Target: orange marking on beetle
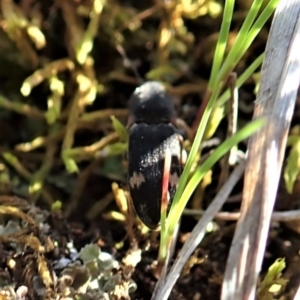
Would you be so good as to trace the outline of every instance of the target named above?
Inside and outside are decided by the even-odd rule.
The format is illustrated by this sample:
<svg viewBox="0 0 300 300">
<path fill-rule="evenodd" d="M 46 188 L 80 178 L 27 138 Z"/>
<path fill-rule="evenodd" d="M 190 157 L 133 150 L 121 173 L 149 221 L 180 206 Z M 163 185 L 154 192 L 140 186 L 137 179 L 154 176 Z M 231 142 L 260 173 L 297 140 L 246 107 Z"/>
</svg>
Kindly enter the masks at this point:
<svg viewBox="0 0 300 300">
<path fill-rule="evenodd" d="M 171 160 L 171 153 L 169 149 L 166 149 L 165 155 L 164 168 L 163 174 L 162 189 L 162 200 L 161 205 L 162 205 L 161 209 L 162 211 L 166 211 L 168 206 L 169 198 L 169 190 L 168 192 L 170 176 Z"/>
</svg>

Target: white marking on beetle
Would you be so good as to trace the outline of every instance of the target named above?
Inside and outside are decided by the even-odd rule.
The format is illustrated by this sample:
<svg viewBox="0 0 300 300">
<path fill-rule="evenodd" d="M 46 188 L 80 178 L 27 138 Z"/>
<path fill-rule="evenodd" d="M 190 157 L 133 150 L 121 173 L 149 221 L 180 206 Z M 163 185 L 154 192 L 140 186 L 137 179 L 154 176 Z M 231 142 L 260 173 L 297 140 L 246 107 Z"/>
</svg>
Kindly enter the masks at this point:
<svg viewBox="0 0 300 300">
<path fill-rule="evenodd" d="M 145 180 L 145 179 L 142 173 L 140 173 L 134 172 L 132 176 L 131 176 L 129 180 L 129 185 L 130 183 L 131 188 L 135 188 L 135 186 L 138 188 L 140 188 L 141 184 L 146 181 Z"/>
<path fill-rule="evenodd" d="M 183 149 L 181 152 L 181 164 L 184 165 L 186 164 L 187 158 L 187 152 Z"/>
<path fill-rule="evenodd" d="M 176 186 L 174 187 L 177 187 L 179 183 L 179 177 L 177 173 L 175 172 L 176 173 L 172 173 L 169 178 L 170 186 L 172 187 Z"/>
</svg>

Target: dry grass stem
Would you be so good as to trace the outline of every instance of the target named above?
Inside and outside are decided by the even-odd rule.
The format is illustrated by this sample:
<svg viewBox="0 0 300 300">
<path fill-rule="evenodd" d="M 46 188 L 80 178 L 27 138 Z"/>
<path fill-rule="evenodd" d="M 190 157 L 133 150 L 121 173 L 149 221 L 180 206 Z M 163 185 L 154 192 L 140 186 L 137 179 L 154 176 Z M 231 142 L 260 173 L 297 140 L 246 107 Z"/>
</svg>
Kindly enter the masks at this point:
<svg viewBox="0 0 300 300">
<path fill-rule="evenodd" d="M 221 208 L 230 194 L 232 190 L 241 177 L 244 171 L 245 167 L 244 159 L 243 161 L 242 158 L 240 163 L 235 169 L 229 177 L 225 184 L 220 190 L 196 226 L 195 226 L 188 239 L 185 243 L 180 253 L 167 276 L 163 285 L 161 284 L 161 280 L 164 280 L 163 276 L 158 282 L 157 285 L 162 285 L 162 289 L 156 293 L 158 294 L 153 295 L 152 300 L 164 300 L 168 299 L 170 293 L 172 288 L 178 279 L 183 268 L 188 259 L 204 237 L 208 223 L 210 222 Z"/>
<path fill-rule="evenodd" d="M 276 11 L 272 24 L 268 41 L 262 70 L 260 87 L 255 105 L 254 119 L 261 117 L 268 117 L 268 122 L 263 128 L 250 138 L 248 147 L 249 151 L 244 182 L 244 191 L 241 211 L 228 259 L 223 283 L 221 300 L 255 300 L 257 282 L 264 256 L 267 239 L 283 161 L 287 138 L 295 104 L 300 78 L 300 62 L 299 58 L 300 48 L 300 1 L 293 1 L 281 1 Z"/>
</svg>

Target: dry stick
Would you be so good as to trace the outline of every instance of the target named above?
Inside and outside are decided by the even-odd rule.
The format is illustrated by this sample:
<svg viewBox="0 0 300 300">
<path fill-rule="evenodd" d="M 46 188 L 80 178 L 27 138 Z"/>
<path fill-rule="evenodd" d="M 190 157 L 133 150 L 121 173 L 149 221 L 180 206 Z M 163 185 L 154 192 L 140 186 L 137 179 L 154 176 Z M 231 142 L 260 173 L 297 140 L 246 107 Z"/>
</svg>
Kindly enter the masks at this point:
<svg viewBox="0 0 300 300">
<path fill-rule="evenodd" d="M 117 46 L 116 44 L 116 48 L 119 53 L 122 57 L 123 59 L 123 63 L 125 67 L 130 68 L 137 79 L 140 85 L 141 84 L 144 82 L 144 81 L 140 75 L 137 69 L 137 67 L 128 57 L 125 50 L 122 45 L 118 44 Z"/>
<path fill-rule="evenodd" d="M 231 136 L 236 133 L 237 129 L 237 120 L 238 92 L 236 86 L 237 77 L 236 73 L 230 73 L 227 82 L 228 87 L 229 85 L 230 95 L 230 99 L 227 104 L 228 108 L 228 112 L 227 119 L 228 119 L 227 138 Z M 235 164 L 237 157 L 236 153 L 237 151 L 237 146 L 235 146 L 221 159 L 221 172 L 219 178 L 217 189 L 218 190 L 221 188 L 228 177 L 230 166 Z M 234 162 L 232 163 L 232 157 L 234 157 Z"/>
<path fill-rule="evenodd" d="M 287 139 L 296 99 L 296 95 L 300 79 L 300 63 L 299 59 L 300 47 L 300 0 L 291 0 L 289 1 L 281 1 L 274 16 L 266 49 L 265 58 L 262 68 L 261 84 L 255 106 L 254 119 L 264 116 L 268 118 L 267 124 L 249 139 L 247 165 L 245 174 L 243 199 L 240 216 L 232 243 L 227 263 L 222 289 L 221 300 L 254 300 L 257 280 L 260 272 L 268 235 L 270 223 L 278 186 Z"/>
<path fill-rule="evenodd" d="M 16 145 L 15 148 L 18 151 L 25 152 L 29 152 L 35 150 L 35 149 L 47 146 L 50 143 L 60 141 L 64 136 L 66 129 L 66 127 L 62 128 L 64 129 L 61 129 L 55 133 L 52 134 L 47 136 L 41 136 L 37 137 L 33 140 L 32 141 L 19 144 Z"/>
<path fill-rule="evenodd" d="M 75 67 L 74 63 L 69 59 L 68 58 L 65 58 L 51 62 L 47 64 L 42 68 L 37 70 L 32 74 L 28 77 L 27 77 L 23 83 L 21 88 L 21 92 L 23 96 L 28 96 L 33 88 L 38 85 L 46 79 L 48 79 L 55 75 L 55 76 L 60 72 L 66 71 L 67 70 L 72 71 Z"/>
<path fill-rule="evenodd" d="M 87 128 L 88 123 L 94 123 L 103 121 L 103 119 L 109 119 L 111 115 L 118 117 L 123 117 L 128 116 L 127 109 L 109 109 L 107 110 L 105 109 L 101 111 L 97 111 L 89 113 L 85 113 L 80 117 L 80 121 L 76 122 L 76 130 L 83 129 Z M 63 138 L 66 132 L 66 126 L 57 131 L 57 132 L 47 136 L 43 136 L 37 137 L 33 140 L 29 142 L 18 144 L 15 147 L 16 150 L 24 152 L 28 152 L 34 150 L 38 148 L 44 147 L 50 143 L 54 142 L 59 141 Z M 86 147 L 92 151 L 92 147 L 93 148 L 97 147 L 97 143 Z M 66 118 L 69 116 L 66 114 L 65 116 L 61 115 L 60 118 Z M 99 142 L 100 144 L 104 142 L 104 140 Z M 1 95 L 0 97 L 0 103 L 1 101 Z M 0 105 L 1 108 L 1 102 Z M 85 149 L 85 147 L 82 148 Z"/>
<path fill-rule="evenodd" d="M 284 222 L 299 221 L 300 219 L 300 210 L 291 210 L 289 211 L 282 211 L 273 212 L 271 218 L 272 222 Z M 220 212 L 215 215 L 214 219 L 218 220 L 231 221 L 235 221 L 239 219 L 242 213 L 238 212 Z M 202 210 L 186 209 L 185 208 L 184 213 L 185 215 L 196 216 L 201 216 L 206 212 Z"/>
<path fill-rule="evenodd" d="M 136 15 L 130 20 L 128 21 L 126 21 L 122 24 L 117 32 L 122 32 L 130 26 L 130 24 L 135 24 L 133 23 L 141 22 L 142 20 L 151 16 L 162 8 L 163 4 L 164 3 L 158 2 L 156 4 L 148 9 L 147 9 Z"/>
<path fill-rule="evenodd" d="M 65 217 L 69 217 L 74 211 L 78 205 L 87 183 L 89 179 L 92 172 L 98 164 L 100 162 L 97 160 L 93 160 L 86 168 L 79 173 L 76 186 L 72 193 L 70 197 L 70 201 L 66 207 L 64 214 Z"/>
<path fill-rule="evenodd" d="M 237 74 L 234 72 L 232 72 L 229 77 L 229 84 L 232 101 L 229 102 L 228 129 L 228 135 L 226 136 L 231 136 L 237 132 L 238 112 L 238 101 L 239 97 L 238 93 L 238 89 L 236 85 L 237 78 Z M 235 165 L 238 159 L 238 146 L 236 145 L 234 146 L 233 146 L 229 153 L 229 157 L 228 159 L 229 165 Z"/>
<path fill-rule="evenodd" d="M 45 116 L 44 112 L 34 107 L 27 104 L 25 104 L 21 102 L 11 101 L 6 98 L 2 95 L 0 95 L 0 105 L 1 109 L 2 107 L 8 110 L 10 110 L 17 113 L 25 115 L 29 117 L 40 119 L 44 119 L 46 117 Z"/>
<path fill-rule="evenodd" d="M 294 298 L 294 300 L 296 300 L 300 299 L 300 286 L 299 286 Z"/>
<path fill-rule="evenodd" d="M 28 171 L 19 160 L 15 155 L 13 155 L 9 152 L 3 152 L 2 155 L 5 161 L 14 168 L 21 177 L 28 181 L 31 181 L 33 177 L 33 174 Z M 51 206 L 53 202 L 54 202 L 50 193 L 45 189 L 43 189 L 42 194 L 44 201 Z"/>
<path fill-rule="evenodd" d="M 95 143 L 88 146 L 77 147 L 73 147 L 69 152 L 71 157 L 78 162 L 84 160 L 89 160 L 92 158 L 103 149 L 114 142 L 118 140 L 119 136 L 116 132 L 113 132 L 108 134 Z"/>
<path fill-rule="evenodd" d="M 102 119 L 106 118 L 110 118 L 112 115 L 119 118 L 125 117 L 124 118 L 128 117 L 128 109 L 115 109 L 107 108 L 109 109 L 104 109 L 87 113 L 85 113 L 80 117 L 79 121 L 82 122 L 96 122 Z"/>
<path fill-rule="evenodd" d="M 57 145 L 53 143 L 49 144 L 46 150 L 45 156 L 39 169 L 35 171 L 32 175 L 30 180 L 29 193 L 29 201 L 33 203 L 37 201 L 44 189 L 46 179 L 50 172 L 53 167 Z"/>
<path fill-rule="evenodd" d="M 244 171 L 245 167 L 245 163 L 242 158 L 240 164 L 237 166 L 228 179 L 228 180 L 220 190 L 200 220 L 191 233 L 188 239 L 185 243 L 180 253 L 170 271 L 161 289 L 151 300 L 166 300 L 171 292 L 172 287 L 173 287 L 180 275 L 182 269 L 192 253 L 196 248 L 203 238 L 205 234 L 207 226 L 221 208 L 226 201 L 233 188 L 241 177 Z M 157 285 L 161 285 L 160 281 L 165 279 L 161 278 L 157 283 Z"/>
</svg>

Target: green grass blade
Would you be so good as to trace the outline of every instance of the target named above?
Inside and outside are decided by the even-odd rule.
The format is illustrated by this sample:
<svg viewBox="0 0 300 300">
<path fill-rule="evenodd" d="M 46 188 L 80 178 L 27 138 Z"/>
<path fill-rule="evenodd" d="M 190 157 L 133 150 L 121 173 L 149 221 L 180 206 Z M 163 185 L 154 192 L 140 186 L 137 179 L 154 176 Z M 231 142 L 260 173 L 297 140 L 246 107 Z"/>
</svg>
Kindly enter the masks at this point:
<svg viewBox="0 0 300 300">
<path fill-rule="evenodd" d="M 247 38 L 243 44 L 241 53 L 245 53 L 248 48 L 249 48 L 253 41 L 259 33 L 267 21 L 273 13 L 277 6 L 280 0 L 271 0 L 267 5 L 255 22 L 247 35 Z"/>
<path fill-rule="evenodd" d="M 200 166 L 196 169 L 193 175 L 186 186 L 180 200 L 174 207 L 172 216 L 168 218 L 168 235 L 172 235 L 176 227 L 176 225 L 179 221 L 185 207 L 192 194 L 205 174 L 212 168 L 214 164 L 224 156 L 232 147 L 236 145 L 250 136 L 262 127 L 265 123 L 266 119 L 261 118 L 253 121 L 240 130 L 235 134 L 225 140 L 205 162 Z"/>
<path fill-rule="evenodd" d="M 269 18 L 276 8 L 280 0 L 271 0 L 253 24 L 254 19 L 252 18 L 258 14 L 254 12 L 249 18 L 250 11 L 245 21 L 231 50 L 225 60 L 219 72 L 217 79 L 218 81 L 222 81 L 228 74 L 237 64 L 248 49 Z M 253 4 L 255 11 L 259 9 L 261 5 L 259 2 L 262 0 L 256 0 Z M 243 27 L 246 22 L 247 26 Z"/>
<path fill-rule="evenodd" d="M 210 101 L 209 101 L 207 106 L 205 110 L 199 126 L 196 135 L 186 163 L 182 174 L 180 180 L 176 193 L 173 200 L 172 206 L 170 210 L 170 215 L 172 212 L 172 208 L 179 200 L 186 184 L 189 176 L 192 165 L 196 157 L 198 151 L 207 125 L 208 121 L 216 100 L 218 96 L 221 89 L 221 85 L 219 85 L 219 87 L 215 89 Z"/>
<path fill-rule="evenodd" d="M 219 35 L 216 47 L 214 54 L 213 64 L 212 67 L 210 79 L 208 85 L 208 89 L 212 90 L 216 85 L 216 80 L 218 73 L 219 70 L 222 64 L 226 49 L 231 22 L 233 13 L 234 3 L 235 5 L 235 0 L 229 0 L 225 2 L 223 17 L 223 18 Z"/>
</svg>

